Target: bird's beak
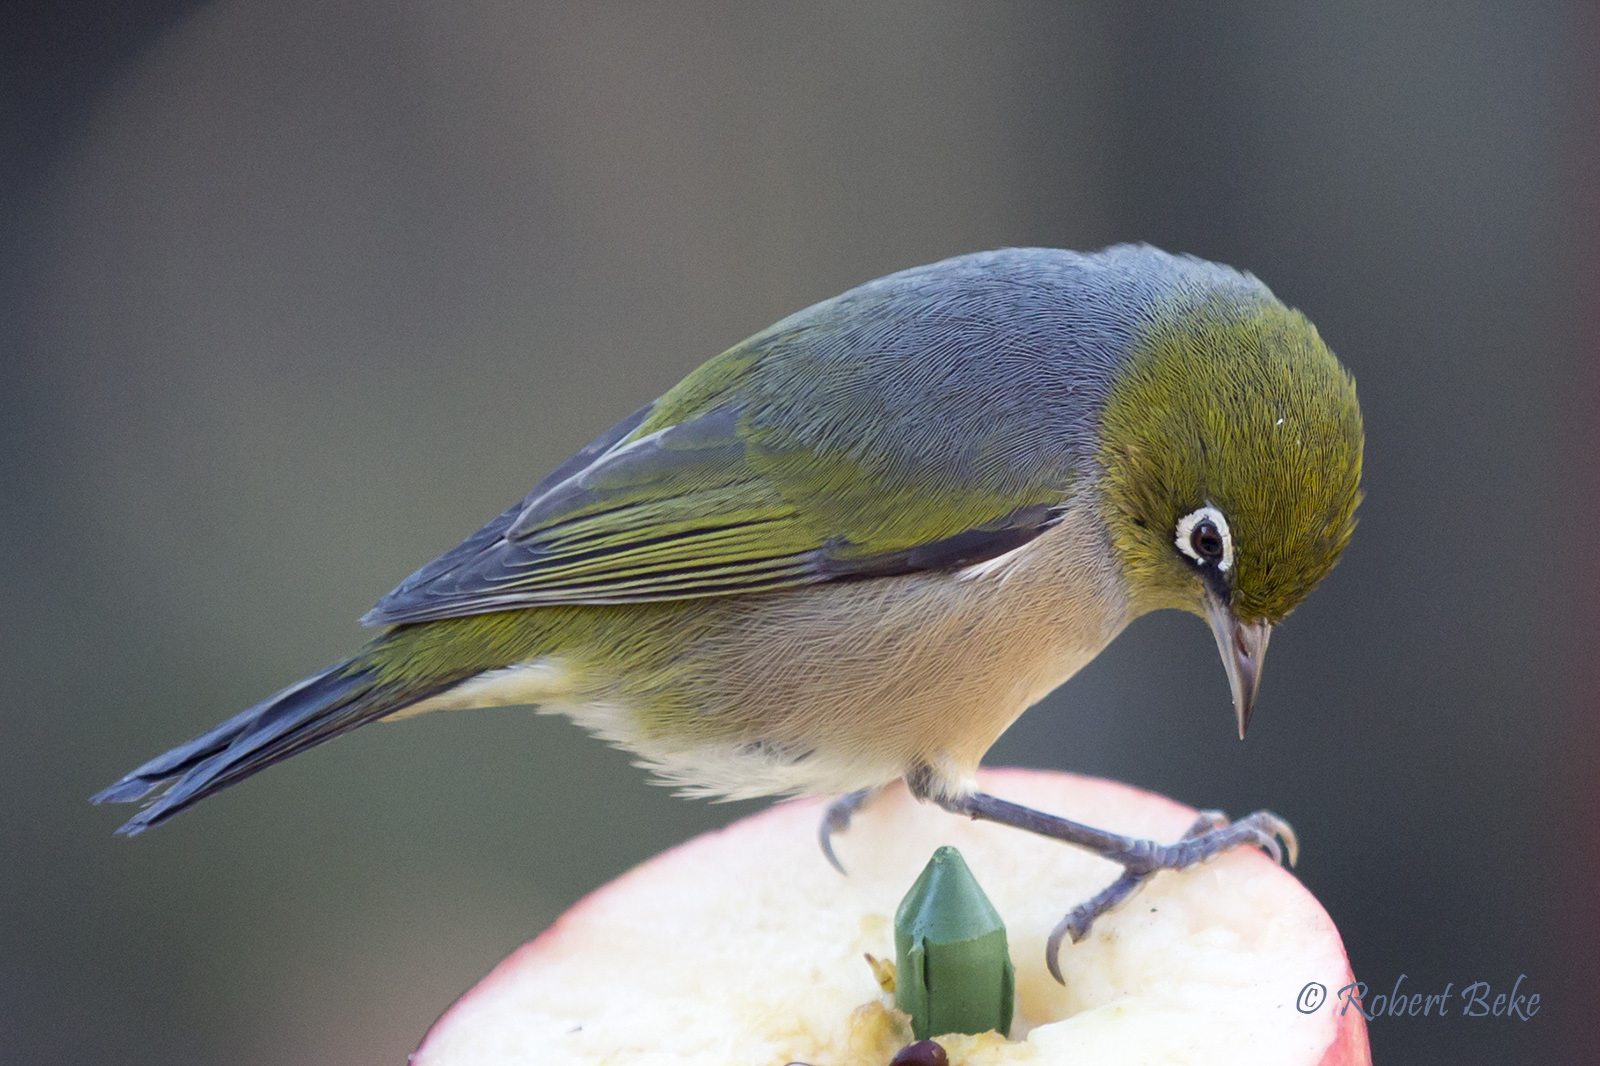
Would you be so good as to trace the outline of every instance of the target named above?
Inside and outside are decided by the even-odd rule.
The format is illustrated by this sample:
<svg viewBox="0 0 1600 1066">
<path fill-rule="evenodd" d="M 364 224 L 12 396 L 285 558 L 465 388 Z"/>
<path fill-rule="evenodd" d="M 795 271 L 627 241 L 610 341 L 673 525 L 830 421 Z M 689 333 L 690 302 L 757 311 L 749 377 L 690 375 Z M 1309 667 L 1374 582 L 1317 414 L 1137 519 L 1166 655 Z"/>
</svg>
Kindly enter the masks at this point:
<svg viewBox="0 0 1600 1066">
<path fill-rule="evenodd" d="M 1244 737 L 1252 715 L 1260 681 L 1262 663 L 1272 628 L 1267 622 L 1245 623 L 1239 621 L 1220 598 L 1208 591 L 1206 598 L 1206 616 L 1215 637 L 1228 678 L 1235 708 L 1240 738 Z"/>
</svg>

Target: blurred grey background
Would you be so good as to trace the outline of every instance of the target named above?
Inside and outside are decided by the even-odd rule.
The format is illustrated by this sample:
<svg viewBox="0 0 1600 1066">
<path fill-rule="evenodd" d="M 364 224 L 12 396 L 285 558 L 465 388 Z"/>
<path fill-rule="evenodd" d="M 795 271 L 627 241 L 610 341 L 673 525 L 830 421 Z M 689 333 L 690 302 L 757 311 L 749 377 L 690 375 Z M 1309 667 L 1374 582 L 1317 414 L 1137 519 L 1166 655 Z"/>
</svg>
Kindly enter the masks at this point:
<svg viewBox="0 0 1600 1066">
<path fill-rule="evenodd" d="M 582 894 L 662 848 L 757 808 L 677 801 L 564 721 L 504 708 L 371 728 L 278 767 L 135 842 L 110 836 L 124 811 L 89 808 L 86 796 L 143 760 L 352 649 L 363 637 L 353 620 L 399 579 L 512 501 L 570 451 L 716 352 L 790 311 L 882 273 L 957 253 L 1019 243 L 1085 248 L 1136 238 L 1250 268 L 1312 318 L 1358 379 L 1368 427 L 1367 504 L 1346 562 L 1276 637 L 1251 738 L 1239 744 L 1210 635 L 1190 617 L 1148 617 L 1005 736 L 989 760 L 1099 773 L 1235 813 L 1274 806 L 1302 832 L 1301 876 L 1341 925 L 1357 974 L 1381 991 L 1524 981 L 1544 999 L 1534 1020 L 1383 1018 L 1370 1024 L 1379 1063 L 1596 1062 L 1596 839 L 1597 465 L 1600 32 L 1588 3 L 1446 4 L 541 5 L 491 0 L 12 3 L 0 15 L 0 734 L 0 1062 L 17 1063 L 398 1064 L 449 1001 Z"/>
</svg>

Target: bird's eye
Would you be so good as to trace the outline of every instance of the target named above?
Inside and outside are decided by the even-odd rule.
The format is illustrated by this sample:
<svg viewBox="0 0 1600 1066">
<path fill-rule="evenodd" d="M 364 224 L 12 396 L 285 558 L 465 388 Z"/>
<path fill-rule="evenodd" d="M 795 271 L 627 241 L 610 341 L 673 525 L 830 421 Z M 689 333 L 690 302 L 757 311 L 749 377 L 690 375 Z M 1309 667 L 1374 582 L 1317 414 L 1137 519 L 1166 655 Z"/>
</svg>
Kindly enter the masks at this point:
<svg viewBox="0 0 1600 1066">
<path fill-rule="evenodd" d="M 1190 543 L 1196 554 L 1203 558 L 1218 562 L 1223 556 L 1225 545 L 1221 533 L 1211 521 L 1202 521 L 1196 525 L 1190 536 Z"/>
<path fill-rule="evenodd" d="M 1180 552 L 1195 563 L 1215 566 L 1217 570 L 1225 572 L 1231 567 L 1233 559 L 1233 544 L 1227 520 L 1216 507 L 1208 504 L 1179 519 L 1177 524 L 1175 543 Z"/>
</svg>

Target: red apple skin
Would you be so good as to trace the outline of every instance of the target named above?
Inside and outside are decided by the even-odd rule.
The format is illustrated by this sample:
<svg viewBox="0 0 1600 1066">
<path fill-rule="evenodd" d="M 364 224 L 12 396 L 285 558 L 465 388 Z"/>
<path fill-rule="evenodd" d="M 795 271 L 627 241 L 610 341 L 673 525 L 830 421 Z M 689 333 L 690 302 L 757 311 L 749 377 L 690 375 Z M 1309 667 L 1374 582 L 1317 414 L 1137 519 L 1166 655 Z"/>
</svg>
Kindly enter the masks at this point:
<svg viewBox="0 0 1600 1066">
<path fill-rule="evenodd" d="M 587 925 L 596 911 L 605 910 L 612 897 L 628 893 L 636 879 L 647 879 L 664 866 L 697 862 L 721 840 L 731 835 L 771 835 L 801 831 L 812 840 L 825 799 L 809 797 L 777 804 L 773 808 L 689 840 L 644 862 L 578 901 L 545 931 L 510 954 L 436 1020 L 409 1061 L 424 1065 L 430 1058 L 430 1049 L 440 1035 L 450 1029 L 465 1009 L 481 996 L 493 993 L 501 983 L 515 981 L 525 969 L 555 964 L 569 950 L 573 932 Z M 1040 792 L 1065 791 L 1077 798 L 1090 797 L 1103 805 L 1136 807 L 1146 823 L 1154 822 L 1171 829 L 1165 836 L 1174 838 L 1196 819 L 1199 811 L 1162 796 L 1116 782 L 1074 774 L 1018 768 L 991 768 L 980 771 L 980 784 L 985 790 L 1024 801 Z M 1343 1013 L 1334 1039 L 1318 1061 L 1318 1066 L 1371 1066 L 1370 1045 L 1365 1016 L 1352 1008 Z M 1325 1008 L 1337 1011 L 1341 1005 L 1330 992 Z M 1252 850 L 1250 858 L 1271 864 L 1265 854 Z M 1330 918 L 1328 929 L 1343 946 Z M 1347 966 L 1343 981 L 1356 980 Z M 1160 836 L 1159 830 L 1147 828 L 1151 835 Z"/>
<path fill-rule="evenodd" d="M 1348 1008 L 1343 1016 L 1336 1041 L 1327 1051 L 1321 1060 L 1319 1066 L 1371 1066 L 1370 1048 L 1365 1016 L 1358 1010 Z M 1346 982 L 1355 981 L 1353 973 L 1346 973 Z M 1343 1005 L 1329 1002 L 1330 1009 L 1337 1009 Z"/>
</svg>

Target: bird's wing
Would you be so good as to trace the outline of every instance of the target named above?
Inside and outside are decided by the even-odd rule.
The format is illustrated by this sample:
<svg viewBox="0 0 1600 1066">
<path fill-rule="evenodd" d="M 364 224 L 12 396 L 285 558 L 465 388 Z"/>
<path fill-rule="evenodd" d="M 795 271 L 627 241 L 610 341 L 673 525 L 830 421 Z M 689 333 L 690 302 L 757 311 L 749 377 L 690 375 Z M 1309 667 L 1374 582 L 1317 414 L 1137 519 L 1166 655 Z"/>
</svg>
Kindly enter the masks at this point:
<svg viewBox="0 0 1600 1066">
<path fill-rule="evenodd" d="M 625 420 L 562 465 L 521 501 L 386 595 L 362 621 L 372 625 L 409 623 L 540 605 L 624 603 L 752 593 L 825 581 L 955 568 L 989 559 L 1026 543 L 1055 522 L 1071 481 L 1064 466 L 1032 454 L 1027 410 L 1002 410 L 962 391 L 949 369 L 927 359 L 869 360 L 835 354 L 814 359 L 816 328 L 784 331 L 776 327 L 704 365 L 661 399 Z M 920 390 L 913 414 L 906 401 L 907 390 Z"/>
</svg>

